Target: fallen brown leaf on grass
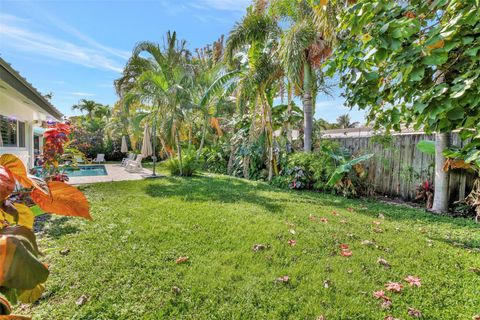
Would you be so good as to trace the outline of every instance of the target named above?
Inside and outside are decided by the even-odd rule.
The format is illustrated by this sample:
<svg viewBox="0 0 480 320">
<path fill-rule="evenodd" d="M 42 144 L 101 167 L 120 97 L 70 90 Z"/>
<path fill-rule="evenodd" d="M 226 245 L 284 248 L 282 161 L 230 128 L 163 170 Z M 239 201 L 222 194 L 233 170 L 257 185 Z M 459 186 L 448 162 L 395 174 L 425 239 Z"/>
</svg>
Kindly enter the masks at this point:
<svg viewBox="0 0 480 320">
<path fill-rule="evenodd" d="M 379 258 L 377 261 L 377 263 L 383 266 L 387 269 L 391 267 L 389 263 L 384 259 L 383 258 Z"/>
<path fill-rule="evenodd" d="M 422 315 L 421 311 L 410 307 L 408 309 L 408 315 L 412 317 L 415 317 L 420 318 Z"/>
<path fill-rule="evenodd" d="M 393 292 L 400 293 L 403 287 L 403 285 L 401 283 L 397 282 L 388 282 L 385 286 L 386 290 Z"/>
<path fill-rule="evenodd" d="M 360 243 L 363 245 L 372 245 L 375 243 L 372 241 L 368 240 L 364 240 Z"/>
<path fill-rule="evenodd" d="M 177 295 L 181 293 L 181 289 L 180 288 L 176 286 L 172 286 L 171 291 L 173 294 Z"/>
<path fill-rule="evenodd" d="M 264 250 L 268 247 L 266 245 L 262 244 L 255 244 L 254 246 L 253 244 L 252 250 L 255 252 L 262 251 L 260 250 Z"/>
<path fill-rule="evenodd" d="M 189 257 L 180 257 L 176 260 L 176 264 L 181 264 L 187 262 L 189 259 Z"/>
<path fill-rule="evenodd" d="M 410 286 L 415 286 L 420 287 L 421 285 L 421 279 L 417 277 L 413 276 L 407 276 L 404 280 L 409 283 Z"/>
<path fill-rule="evenodd" d="M 76 305 L 78 306 L 81 306 L 88 302 L 89 300 L 89 296 L 85 294 L 81 295 L 76 301 Z"/>
<path fill-rule="evenodd" d="M 288 283 L 290 280 L 289 276 L 285 276 L 287 275 L 279 277 L 276 280 L 277 283 Z"/>
</svg>

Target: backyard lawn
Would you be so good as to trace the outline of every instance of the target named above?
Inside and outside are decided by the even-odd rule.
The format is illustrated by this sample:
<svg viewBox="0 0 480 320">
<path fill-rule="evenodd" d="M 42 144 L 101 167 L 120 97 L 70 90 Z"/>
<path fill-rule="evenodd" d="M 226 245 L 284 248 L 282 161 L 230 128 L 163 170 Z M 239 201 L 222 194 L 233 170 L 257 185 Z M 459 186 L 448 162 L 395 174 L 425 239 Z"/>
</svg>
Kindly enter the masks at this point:
<svg viewBox="0 0 480 320">
<path fill-rule="evenodd" d="M 264 184 L 222 176 L 205 175 L 192 178 L 165 178 L 153 180 L 99 184 L 81 187 L 91 203 L 93 222 L 73 218 L 53 217 L 37 224 L 39 242 L 51 271 L 46 292 L 36 304 L 17 308 L 19 314 L 32 314 L 35 319 L 321 319 L 322 314 L 326 319 L 383 319 L 388 315 L 406 320 L 420 311 L 423 319 L 470 319 L 480 312 L 480 231 L 478 225 L 466 220 L 432 216 L 420 210 L 363 200 L 352 200 L 310 192 L 285 192 Z M 388 291 L 385 285 L 389 282 L 399 282 L 404 286 L 399 293 Z M 404 280 L 407 276 L 420 277 L 420 288 Z M 381 290 L 390 298 L 374 297 L 373 293 Z M 177 263 L 180 257 L 188 257 L 187 262 Z"/>
</svg>

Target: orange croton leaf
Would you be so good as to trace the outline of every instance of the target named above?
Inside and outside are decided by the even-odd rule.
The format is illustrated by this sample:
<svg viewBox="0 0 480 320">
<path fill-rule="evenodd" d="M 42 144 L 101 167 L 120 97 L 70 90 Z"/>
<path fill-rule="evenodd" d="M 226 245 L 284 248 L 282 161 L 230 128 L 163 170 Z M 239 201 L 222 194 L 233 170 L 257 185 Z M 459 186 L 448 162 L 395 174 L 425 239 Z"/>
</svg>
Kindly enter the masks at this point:
<svg viewBox="0 0 480 320">
<path fill-rule="evenodd" d="M 75 187 L 69 185 L 63 182 L 56 181 L 52 181 L 47 184 L 50 192 L 48 195 L 38 189 L 34 189 L 31 194 L 33 200 L 42 210 L 51 213 L 68 216 L 76 216 L 85 218 L 92 221 L 89 211 L 89 204 L 84 194 Z"/>
<path fill-rule="evenodd" d="M 21 184 L 26 188 L 30 188 L 34 186 L 34 183 L 29 179 L 27 175 L 27 171 L 23 163 L 19 158 L 14 155 L 10 154 L 3 154 L 0 158 L 0 165 L 9 170 L 12 176 Z"/>
<path fill-rule="evenodd" d="M 6 168 L 0 165 L 0 200 L 4 200 L 5 199 L 13 192 L 15 185 L 15 181 L 13 176 L 11 172 Z"/>
</svg>

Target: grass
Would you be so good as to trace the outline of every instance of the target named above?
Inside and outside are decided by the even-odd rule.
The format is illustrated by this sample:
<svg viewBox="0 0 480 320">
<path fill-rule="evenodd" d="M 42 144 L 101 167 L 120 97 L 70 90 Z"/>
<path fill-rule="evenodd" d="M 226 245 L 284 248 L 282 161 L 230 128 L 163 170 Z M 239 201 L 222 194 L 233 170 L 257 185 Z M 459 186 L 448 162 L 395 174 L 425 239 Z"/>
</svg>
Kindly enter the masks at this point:
<svg viewBox="0 0 480 320">
<path fill-rule="evenodd" d="M 187 179 L 168 177 L 156 180 L 97 184 L 82 188 L 91 202 L 93 222 L 56 216 L 40 224 L 40 247 L 44 250 L 51 272 L 46 291 L 40 301 L 32 306 L 18 309 L 19 313 L 30 314 L 36 319 L 315 319 L 321 315 L 328 319 L 382 319 L 389 314 L 402 319 L 409 318 L 407 311 L 410 306 L 421 311 L 424 319 L 470 319 L 480 311 L 480 275 L 474 272 L 480 265 L 480 228 L 471 221 L 430 215 L 420 210 L 382 204 L 365 200 L 352 200 L 309 192 L 288 192 L 275 189 L 264 184 L 226 177 L 206 175 Z M 372 292 L 382 289 L 388 281 L 401 281 L 405 286 L 401 294 L 387 292 L 394 304 L 390 310 L 381 310 L 379 300 L 373 299 Z M 408 275 L 418 276 L 423 280 L 420 288 L 409 287 L 403 280 Z M 339 243 L 347 243 L 354 254 L 349 258 L 340 256 Z M 252 251 L 253 244 L 266 244 L 268 249 L 257 252 Z M 310 215 L 328 218 L 328 223 L 309 220 Z M 289 283 L 278 283 L 274 280 L 286 274 L 290 277 Z M 392 268 L 387 269 L 376 262 L 380 258 L 386 259 Z M 182 256 L 190 257 L 186 264 L 175 264 L 176 259 Z M 88 301 L 79 307 L 75 301 L 85 294 Z M 294 238 L 298 244 L 292 248 L 287 242 Z M 362 240 L 370 240 L 374 245 L 362 245 Z M 173 286 L 180 288 L 180 293 L 171 292 Z M 68 255 L 60 254 L 64 249 L 71 249 Z"/>
</svg>

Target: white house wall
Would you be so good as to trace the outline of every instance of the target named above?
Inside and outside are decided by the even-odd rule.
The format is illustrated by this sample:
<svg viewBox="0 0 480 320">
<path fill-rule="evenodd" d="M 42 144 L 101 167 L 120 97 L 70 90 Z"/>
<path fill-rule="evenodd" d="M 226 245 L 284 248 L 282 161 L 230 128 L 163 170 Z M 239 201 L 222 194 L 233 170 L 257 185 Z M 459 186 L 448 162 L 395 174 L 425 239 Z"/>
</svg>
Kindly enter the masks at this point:
<svg viewBox="0 0 480 320">
<path fill-rule="evenodd" d="M 33 141 L 33 135 L 34 127 L 38 127 L 43 120 L 54 119 L 31 101 L 27 99 L 4 83 L 0 81 L 0 114 L 5 116 L 14 118 L 25 123 L 25 127 L 26 131 L 25 136 L 25 148 L 9 147 L 0 147 L 0 154 L 9 153 L 17 155 L 25 164 L 29 168 L 33 167 L 33 150 L 34 146 Z"/>
</svg>

